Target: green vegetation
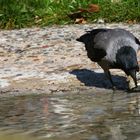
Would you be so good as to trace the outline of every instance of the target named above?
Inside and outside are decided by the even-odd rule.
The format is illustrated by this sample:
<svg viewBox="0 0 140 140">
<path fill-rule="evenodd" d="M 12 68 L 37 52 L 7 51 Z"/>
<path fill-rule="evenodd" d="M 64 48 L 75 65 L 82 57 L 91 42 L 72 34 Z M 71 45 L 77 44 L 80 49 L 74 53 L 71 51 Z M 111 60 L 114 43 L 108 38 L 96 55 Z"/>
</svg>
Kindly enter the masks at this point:
<svg viewBox="0 0 140 140">
<path fill-rule="evenodd" d="M 0 0 L 0 28 L 10 29 L 15 28 L 19 28 L 35 26 L 43 26 L 55 24 L 67 24 L 74 23 L 75 19 L 71 19 L 68 15 L 71 13 L 73 13 L 77 12 L 79 8 L 87 9 L 90 3 L 91 4 L 95 4 L 99 5 L 100 9 L 98 12 L 94 12 L 88 13 L 89 12 L 82 13 L 82 15 L 87 22 L 90 23 L 95 21 L 96 19 L 101 18 L 105 19 L 106 22 L 122 22 L 133 21 L 140 22 L 140 0 L 121 0 L 121 2 L 111 2 L 111 0 Z"/>
</svg>

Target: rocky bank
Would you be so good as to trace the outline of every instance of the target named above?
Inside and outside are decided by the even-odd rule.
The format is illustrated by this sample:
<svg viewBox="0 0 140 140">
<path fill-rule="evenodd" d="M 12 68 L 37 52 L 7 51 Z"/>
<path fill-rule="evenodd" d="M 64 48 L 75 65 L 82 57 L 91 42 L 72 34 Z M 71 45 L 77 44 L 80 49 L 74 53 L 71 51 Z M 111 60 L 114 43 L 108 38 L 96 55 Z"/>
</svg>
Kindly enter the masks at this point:
<svg viewBox="0 0 140 140">
<path fill-rule="evenodd" d="M 56 26 L 41 28 L 29 28 L 17 30 L 1 30 L 0 33 L 0 90 L 1 94 L 12 93 L 19 93 L 17 94 L 26 93 L 48 93 L 65 91 L 78 90 L 90 89 L 103 91 L 106 90 L 110 90 L 110 84 L 103 73 L 102 69 L 95 63 L 91 62 L 87 57 L 85 49 L 83 44 L 75 40 L 84 33 L 92 29 L 103 27 L 110 28 L 114 28 L 118 27 L 126 29 L 132 32 L 136 37 L 140 39 L 140 24 L 134 24 L 132 25 L 119 23 L 121 24 L 97 24 L 75 25 Z M 126 89 L 126 81 L 125 76 L 123 72 L 119 70 L 112 70 L 113 78 L 119 90 L 120 89 Z M 138 61 L 140 57 L 138 53 Z"/>
</svg>

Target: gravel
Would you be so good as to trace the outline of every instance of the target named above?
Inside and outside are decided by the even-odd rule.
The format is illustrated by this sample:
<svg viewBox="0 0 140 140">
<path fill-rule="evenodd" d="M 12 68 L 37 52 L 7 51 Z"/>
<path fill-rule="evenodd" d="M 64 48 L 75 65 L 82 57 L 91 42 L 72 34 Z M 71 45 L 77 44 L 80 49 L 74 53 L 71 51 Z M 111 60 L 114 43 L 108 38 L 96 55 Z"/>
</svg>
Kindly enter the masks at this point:
<svg viewBox="0 0 140 140">
<path fill-rule="evenodd" d="M 103 72 L 97 64 L 90 61 L 87 57 L 85 49 L 83 44 L 76 41 L 78 37 L 87 31 L 97 28 L 115 28 L 117 27 L 126 29 L 133 33 L 136 37 L 140 39 L 140 24 L 132 24 L 134 25 L 120 23 L 118 24 L 96 24 L 74 25 L 56 26 L 41 28 L 32 28 L 16 30 L 1 30 L 0 33 L 0 69 L 0 85 L 1 93 L 11 93 L 18 92 L 19 94 L 24 92 L 37 93 L 51 93 L 57 91 L 65 91 L 78 89 L 82 90 L 85 89 L 102 90 L 106 90 L 110 89 L 110 83 L 106 79 Z M 114 76 L 113 79 L 118 86 L 118 88 L 124 89 L 126 86 L 124 74 L 121 70 L 113 70 L 112 72 Z M 138 53 L 138 61 L 140 55 Z M 116 74 L 121 76 L 115 76 Z"/>
</svg>

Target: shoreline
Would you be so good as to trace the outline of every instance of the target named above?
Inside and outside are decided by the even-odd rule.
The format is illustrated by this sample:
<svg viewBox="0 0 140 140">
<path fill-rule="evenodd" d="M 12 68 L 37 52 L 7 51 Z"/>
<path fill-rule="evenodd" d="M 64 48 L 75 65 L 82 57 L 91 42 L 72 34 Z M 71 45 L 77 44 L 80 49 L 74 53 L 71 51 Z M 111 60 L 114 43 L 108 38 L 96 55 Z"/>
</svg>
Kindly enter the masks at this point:
<svg viewBox="0 0 140 140">
<path fill-rule="evenodd" d="M 94 91 L 103 90 L 111 90 L 109 81 L 105 77 L 103 72 L 97 64 L 90 61 L 87 57 L 86 52 L 82 43 L 75 41 L 78 37 L 87 31 L 93 28 L 117 28 L 117 27 L 126 29 L 133 33 L 140 40 L 140 24 L 129 25 L 125 23 L 113 24 L 96 24 L 74 25 L 57 26 L 38 28 L 32 28 L 16 30 L 0 30 L 0 60 L 1 58 L 0 67 L 0 94 L 14 94 L 18 93 L 19 95 L 23 93 L 50 93 L 63 91 L 84 90 L 92 89 Z M 126 85 L 126 80 L 122 71 L 118 70 L 112 70 L 113 79 L 118 87 L 118 89 L 125 89 Z M 140 52 L 138 55 L 138 60 L 140 60 Z"/>
</svg>

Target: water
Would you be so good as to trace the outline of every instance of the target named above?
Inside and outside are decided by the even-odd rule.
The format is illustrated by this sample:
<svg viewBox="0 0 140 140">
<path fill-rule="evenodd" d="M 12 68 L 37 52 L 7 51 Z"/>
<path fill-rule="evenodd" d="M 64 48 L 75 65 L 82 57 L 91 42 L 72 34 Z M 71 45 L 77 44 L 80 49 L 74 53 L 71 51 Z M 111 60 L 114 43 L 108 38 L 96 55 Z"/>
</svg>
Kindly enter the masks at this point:
<svg viewBox="0 0 140 140">
<path fill-rule="evenodd" d="M 116 91 L 116 93 L 108 92 L 94 92 L 89 90 L 89 91 L 78 92 L 74 93 L 60 93 L 49 95 L 31 95 L 12 97 L 0 97 L 0 135 L 8 131 L 8 135 L 17 135 L 21 134 L 24 135 L 28 135 L 37 139 L 50 140 L 113 140 L 140 140 L 140 94 L 138 93 L 129 94 L 124 92 Z M 0 140 L 11 140 L 5 138 L 0 136 Z M 21 140 L 27 140 L 26 137 Z M 19 137 L 15 138 L 17 140 L 19 140 Z"/>
</svg>

